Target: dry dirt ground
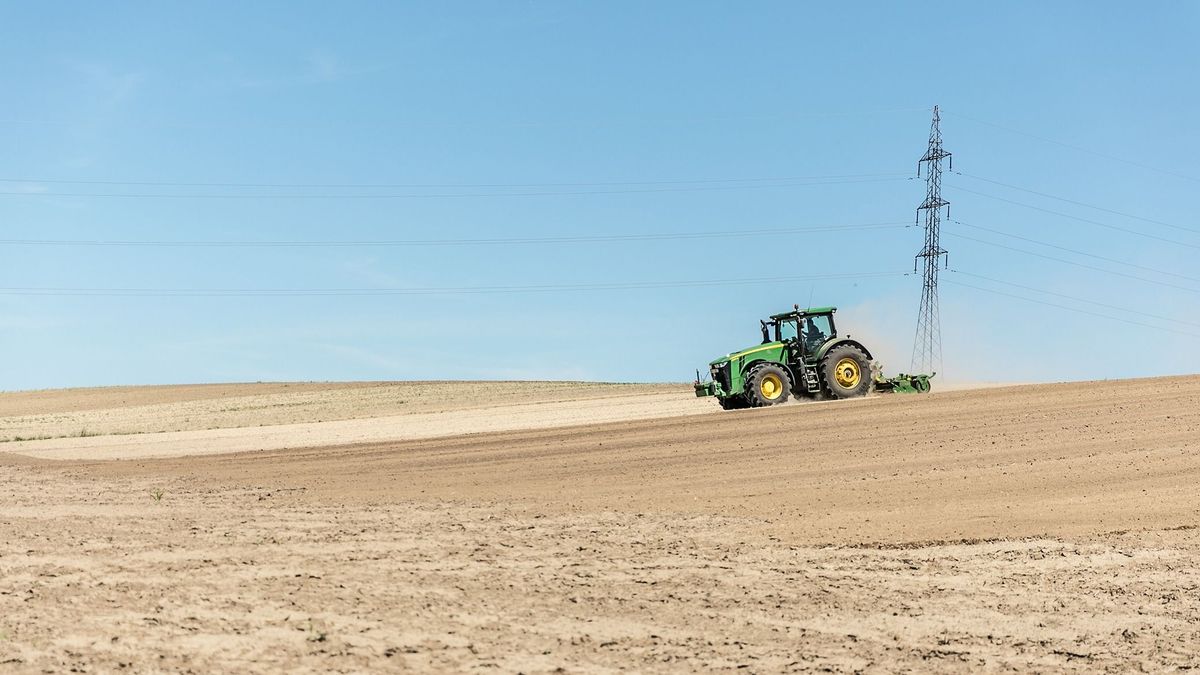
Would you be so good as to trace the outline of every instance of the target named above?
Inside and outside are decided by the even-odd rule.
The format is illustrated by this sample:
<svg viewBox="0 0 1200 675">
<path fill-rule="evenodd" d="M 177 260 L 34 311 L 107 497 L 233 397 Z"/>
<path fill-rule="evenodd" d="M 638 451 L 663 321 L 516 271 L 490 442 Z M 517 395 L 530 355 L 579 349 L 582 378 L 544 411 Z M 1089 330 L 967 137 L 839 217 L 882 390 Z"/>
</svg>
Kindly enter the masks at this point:
<svg viewBox="0 0 1200 675">
<path fill-rule="evenodd" d="M 398 416 L 508 407 L 514 404 L 539 404 L 619 399 L 635 394 L 680 394 L 679 386 L 562 382 L 495 382 L 263 383 L 90 388 L 0 393 L 0 442 L 27 439 L 82 438 L 167 432 L 271 426 L 362 419 L 378 420 Z"/>
<path fill-rule="evenodd" d="M 1182 670 L 1200 666 L 1200 376 L 979 390 L 914 397 L 895 396 L 724 413 L 668 387 L 597 389 L 580 396 L 543 386 L 505 406 L 463 393 L 460 404 L 477 414 L 464 431 L 428 429 L 423 436 L 318 447 L 212 455 L 222 429 L 197 434 L 190 451 L 169 433 L 140 435 L 169 445 L 162 459 L 86 459 L 87 455 L 139 457 L 147 451 L 82 447 L 72 460 L 53 460 L 41 443 L 81 443 L 105 436 L 0 444 L 0 669 L 27 671 L 404 671 L 577 672 L 734 670 L 740 672 L 1038 670 Z M 119 429 L 145 406 L 163 406 L 163 420 L 177 420 L 170 407 L 296 394 L 320 398 L 323 384 L 271 389 L 229 388 L 230 395 L 172 390 L 162 401 L 141 391 L 116 399 L 87 393 L 0 394 L 1 420 L 89 412 Z M 409 411 L 378 403 L 381 417 L 457 416 L 444 393 L 471 385 L 428 384 L 442 389 L 435 407 Z M 421 385 L 331 386 L 325 396 L 370 398 L 372 389 Z M 537 405 L 552 419 L 570 409 L 577 417 L 539 425 L 513 412 Z M 280 427 L 315 423 L 299 412 L 261 421 Z M 476 428 L 490 417 L 525 420 L 501 429 Z M 665 401 L 680 404 L 659 417 L 646 409 Z M 47 427 L 47 435 L 69 436 L 71 426 Z M 342 405 L 317 402 L 316 415 Z"/>
</svg>

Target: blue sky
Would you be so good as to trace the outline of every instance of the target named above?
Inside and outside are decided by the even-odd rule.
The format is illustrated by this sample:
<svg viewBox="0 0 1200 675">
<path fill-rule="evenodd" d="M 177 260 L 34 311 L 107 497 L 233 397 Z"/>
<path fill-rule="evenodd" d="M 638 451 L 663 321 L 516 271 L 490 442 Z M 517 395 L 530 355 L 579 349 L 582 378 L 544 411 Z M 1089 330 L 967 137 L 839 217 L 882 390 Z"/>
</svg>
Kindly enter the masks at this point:
<svg viewBox="0 0 1200 675">
<path fill-rule="evenodd" d="M 946 377 L 963 381 L 1055 381 L 1200 371 L 1200 275 L 1194 262 L 1200 239 L 1194 196 L 1200 186 L 1197 68 L 1200 59 L 1200 6 L 1190 3 L 669 3 L 145 3 L 3 3 L 0 131 L 0 231 L 2 240 L 255 241 L 461 240 L 746 232 L 701 238 L 423 246 L 187 247 L 0 244 L 0 389 L 211 381 L 512 378 L 679 381 L 719 354 L 756 341 L 758 317 L 799 304 L 838 304 L 841 328 L 869 342 L 890 371 L 907 370 L 921 284 L 910 272 L 923 235 L 909 224 L 925 187 L 912 176 L 927 139 L 931 105 L 942 105 L 945 142 L 960 173 L 945 176 L 954 219 L 942 234 L 953 271 L 943 274 L 942 313 Z M 444 289 L 660 283 L 666 286 L 593 290 L 266 297 L 41 295 L 11 289 Z M 797 233 L 807 227 L 889 225 Z M 739 281 L 678 287 L 676 281 Z"/>
</svg>

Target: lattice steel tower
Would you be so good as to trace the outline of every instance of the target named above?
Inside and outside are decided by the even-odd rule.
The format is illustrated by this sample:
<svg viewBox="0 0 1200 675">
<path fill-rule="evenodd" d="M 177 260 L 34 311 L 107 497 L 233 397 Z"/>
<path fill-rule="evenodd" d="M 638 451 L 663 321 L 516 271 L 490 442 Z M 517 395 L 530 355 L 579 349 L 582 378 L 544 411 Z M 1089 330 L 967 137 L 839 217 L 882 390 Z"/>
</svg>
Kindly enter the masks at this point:
<svg viewBox="0 0 1200 675">
<path fill-rule="evenodd" d="M 925 201 L 917 208 L 917 223 L 924 214 L 925 229 L 924 247 L 915 257 L 914 270 L 923 262 L 924 269 L 921 301 L 914 343 L 911 368 L 914 373 L 935 373 L 941 367 L 942 353 L 938 296 L 938 280 L 939 266 L 943 261 L 948 262 L 948 252 L 940 247 L 940 217 L 942 207 L 946 207 L 946 213 L 949 218 L 949 202 L 941 198 L 942 159 L 948 160 L 952 169 L 951 154 L 942 148 L 939 108 L 935 105 L 933 109 L 933 115 L 927 151 L 918 163 L 918 178 L 924 169 L 927 187 Z"/>
</svg>

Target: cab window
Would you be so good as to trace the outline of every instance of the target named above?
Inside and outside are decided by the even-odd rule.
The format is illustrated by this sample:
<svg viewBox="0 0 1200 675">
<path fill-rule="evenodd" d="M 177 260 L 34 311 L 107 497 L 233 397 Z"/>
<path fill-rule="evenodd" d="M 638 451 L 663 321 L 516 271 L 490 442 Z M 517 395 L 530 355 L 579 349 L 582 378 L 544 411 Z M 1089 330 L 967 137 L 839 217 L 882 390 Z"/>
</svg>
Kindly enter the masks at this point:
<svg viewBox="0 0 1200 675">
<path fill-rule="evenodd" d="M 784 320 L 779 322 L 779 332 L 778 339 L 781 341 L 787 341 L 796 339 L 799 336 L 795 319 L 791 320 Z"/>
</svg>

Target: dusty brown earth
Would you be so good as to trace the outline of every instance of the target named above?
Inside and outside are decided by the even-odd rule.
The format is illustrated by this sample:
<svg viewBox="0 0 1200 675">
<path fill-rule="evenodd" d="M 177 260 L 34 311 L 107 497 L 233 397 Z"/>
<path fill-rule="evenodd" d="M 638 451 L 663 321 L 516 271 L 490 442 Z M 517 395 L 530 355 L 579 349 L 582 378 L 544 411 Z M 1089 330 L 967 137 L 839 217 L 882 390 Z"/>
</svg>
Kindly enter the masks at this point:
<svg viewBox="0 0 1200 675">
<path fill-rule="evenodd" d="M 1179 670 L 1200 668 L 1200 376 L 897 396 L 721 413 L 708 400 L 656 420 L 639 408 L 684 400 L 677 389 L 597 391 L 582 397 L 539 392 L 506 406 L 479 400 L 465 405 L 483 418 L 514 418 L 514 409 L 539 404 L 550 418 L 586 399 L 621 408 L 600 424 L 549 424 L 322 447 L 213 455 L 201 433 L 188 453 L 168 434 L 145 434 L 175 444 L 163 459 L 49 460 L 39 443 L 90 442 L 92 437 L 0 444 L 0 667 L 17 671 L 426 671 L 571 672 L 736 670 L 740 672 L 903 670 Z M 0 408 L 5 416 L 53 415 L 59 403 Z M 95 406 L 116 426 L 129 406 Z M 297 416 L 274 419 L 276 427 L 312 423 Z M 182 399 L 132 406 L 192 404 Z M 280 395 L 241 389 L 242 397 Z"/>
<path fill-rule="evenodd" d="M 80 438 L 215 429 L 229 429 L 362 419 L 480 409 L 489 410 L 514 404 L 537 404 L 622 398 L 634 394 L 680 394 L 679 386 L 564 382 L 496 382 L 259 383 L 89 388 L 0 393 L 0 442 L 27 439 L 75 438 L 66 445 L 78 443 Z"/>
</svg>

